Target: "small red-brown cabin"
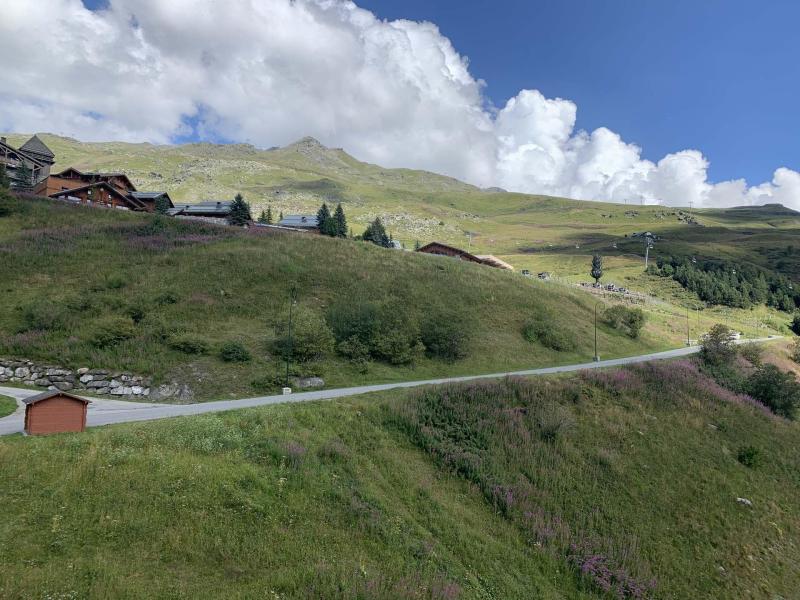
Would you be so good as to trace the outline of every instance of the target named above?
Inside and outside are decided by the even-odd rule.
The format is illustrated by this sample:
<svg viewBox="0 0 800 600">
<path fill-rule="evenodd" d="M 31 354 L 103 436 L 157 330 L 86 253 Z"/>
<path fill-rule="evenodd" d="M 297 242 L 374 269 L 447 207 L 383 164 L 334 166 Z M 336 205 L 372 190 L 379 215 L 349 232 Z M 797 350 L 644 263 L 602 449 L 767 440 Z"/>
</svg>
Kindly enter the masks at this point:
<svg viewBox="0 0 800 600">
<path fill-rule="evenodd" d="M 59 391 L 49 391 L 24 399 L 25 409 L 24 430 L 27 435 L 42 435 L 66 432 L 81 432 L 85 430 L 87 413 L 89 401 L 74 395 Z"/>
</svg>

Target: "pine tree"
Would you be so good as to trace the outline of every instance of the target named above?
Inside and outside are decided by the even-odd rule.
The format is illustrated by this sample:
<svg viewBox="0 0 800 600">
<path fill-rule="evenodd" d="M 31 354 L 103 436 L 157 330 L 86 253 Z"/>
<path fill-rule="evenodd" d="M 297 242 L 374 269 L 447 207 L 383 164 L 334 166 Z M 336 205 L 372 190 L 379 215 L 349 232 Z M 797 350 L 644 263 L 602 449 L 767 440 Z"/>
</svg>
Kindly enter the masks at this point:
<svg viewBox="0 0 800 600">
<path fill-rule="evenodd" d="M 273 218 L 272 214 L 271 205 L 268 205 L 266 215 L 266 223 L 268 224 L 272 224 L 273 222 Z"/>
<path fill-rule="evenodd" d="M 415 241 L 414 250 L 417 251 L 421 248 L 421 244 L 419 240 L 417 240 Z"/>
<path fill-rule="evenodd" d="M 390 239 L 386 232 L 384 227 L 379 217 L 376 218 L 367 228 L 363 236 L 363 240 L 371 242 L 379 246 L 390 248 Z"/>
<path fill-rule="evenodd" d="M 334 214 L 333 219 L 335 223 L 335 236 L 343 238 L 347 237 L 347 223 L 345 214 L 342 207 L 341 203 L 339 203 L 336 208 Z"/>
<path fill-rule="evenodd" d="M 241 194 L 237 194 L 231 206 L 231 211 L 227 218 L 229 225 L 242 226 L 252 221 L 252 218 L 249 205 L 245 201 Z"/>
<path fill-rule="evenodd" d="M 5 164 L 0 163 L 0 190 L 7 190 L 10 186 L 10 182 L 7 175 Z"/>
<path fill-rule="evenodd" d="M 279 223 L 281 220 L 282 222 L 284 218 L 283 213 L 284 212 L 280 211 L 279 216 Z"/>
<path fill-rule="evenodd" d="M 326 203 L 323 203 L 317 213 L 317 221 L 319 230 L 322 234 L 329 235 L 329 230 L 330 226 L 331 214 L 328 207 Z"/>
<path fill-rule="evenodd" d="M 594 255 L 592 259 L 591 269 L 590 276 L 595 279 L 596 285 L 603 276 L 603 258 L 599 255 Z"/>
<path fill-rule="evenodd" d="M 167 214 L 170 207 L 170 204 L 166 196 L 162 195 L 156 199 L 155 204 L 155 212 L 162 215 Z"/>
<path fill-rule="evenodd" d="M 262 209 L 258 219 L 258 223 L 263 224 L 268 224 L 267 216 L 266 212 Z"/>
<path fill-rule="evenodd" d="M 31 169 L 25 161 L 21 160 L 19 165 L 16 170 L 16 174 L 17 186 L 22 187 L 29 187 L 33 185 L 33 173 Z"/>
</svg>

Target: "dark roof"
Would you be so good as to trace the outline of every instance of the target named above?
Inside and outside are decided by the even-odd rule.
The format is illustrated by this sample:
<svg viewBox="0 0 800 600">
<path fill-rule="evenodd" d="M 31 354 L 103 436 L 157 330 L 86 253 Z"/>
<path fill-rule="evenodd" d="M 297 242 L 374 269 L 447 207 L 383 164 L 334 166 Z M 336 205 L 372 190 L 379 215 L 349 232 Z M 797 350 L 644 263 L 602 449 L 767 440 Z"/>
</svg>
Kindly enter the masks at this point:
<svg viewBox="0 0 800 600">
<path fill-rule="evenodd" d="M 52 194 L 48 197 L 55 198 L 86 190 L 90 188 L 104 188 L 112 194 L 125 201 L 136 208 L 143 209 L 146 207 L 138 200 L 130 195 L 126 195 L 122 193 L 117 189 L 106 182 L 101 181 L 74 188 L 59 191 Z"/>
<path fill-rule="evenodd" d="M 87 404 L 91 403 L 89 400 L 64 392 L 57 390 L 44 392 L 24 399 L 21 401 L 28 406 L 57 396 L 64 396 L 69 398 Z"/>
<path fill-rule="evenodd" d="M 168 210 L 168 214 L 173 215 L 199 215 L 226 216 L 231 213 L 232 201 L 205 201 L 200 203 L 188 204 L 177 204 L 173 208 Z"/>
<path fill-rule="evenodd" d="M 20 150 L 33 153 L 50 158 L 54 158 L 55 156 L 51 150 L 39 139 L 37 135 L 35 135 L 31 138 L 20 147 Z"/>
<path fill-rule="evenodd" d="M 172 201 L 167 192 L 135 192 L 137 191 L 129 193 L 129 196 L 137 200 L 155 200 L 161 197 L 166 197 L 169 202 L 170 206 L 171 207 L 175 206 Z"/>
<path fill-rule="evenodd" d="M 318 221 L 316 215 L 286 215 L 277 225 L 288 227 L 313 228 L 318 228 Z"/>
<path fill-rule="evenodd" d="M 78 169 L 73 167 L 70 167 L 53 176 L 61 177 L 70 172 L 74 172 L 82 177 L 91 178 L 121 178 L 125 180 L 131 189 L 131 191 L 136 191 L 135 186 L 127 175 L 121 172 L 83 172 Z"/>
</svg>

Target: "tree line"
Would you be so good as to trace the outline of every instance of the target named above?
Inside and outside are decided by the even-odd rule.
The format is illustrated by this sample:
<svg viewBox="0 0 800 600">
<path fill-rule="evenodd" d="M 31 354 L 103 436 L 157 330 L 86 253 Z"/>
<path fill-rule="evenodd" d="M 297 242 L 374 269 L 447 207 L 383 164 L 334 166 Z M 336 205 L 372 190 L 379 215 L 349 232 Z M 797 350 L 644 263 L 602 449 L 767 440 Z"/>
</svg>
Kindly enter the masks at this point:
<svg viewBox="0 0 800 600">
<path fill-rule="evenodd" d="M 740 264 L 729 261 L 712 259 L 697 261 L 675 256 L 658 259 L 656 265 L 652 265 L 647 269 L 651 274 L 673 279 L 686 289 L 695 293 L 701 300 L 713 304 L 742 308 L 748 308 L 754 305 L 765 304 L 787 312 L 793 312 L 800 304 L 800 293 L 794 290 L 792 282 L 786 277 L 750 264 Z"/>
</svg>

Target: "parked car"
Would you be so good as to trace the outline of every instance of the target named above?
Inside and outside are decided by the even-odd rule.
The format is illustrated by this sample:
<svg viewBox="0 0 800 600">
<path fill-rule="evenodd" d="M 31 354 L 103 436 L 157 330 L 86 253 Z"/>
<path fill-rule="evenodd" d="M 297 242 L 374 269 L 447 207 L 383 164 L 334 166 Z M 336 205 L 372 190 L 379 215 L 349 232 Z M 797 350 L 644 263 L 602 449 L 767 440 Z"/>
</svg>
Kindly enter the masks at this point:
<svg viewBox="0 0 800 600">
<path fill-rule="evenodd" d="M 526 277 L 531 277 L 532 275 L 529 269 L 523 269 L 521 272 L 522 275 Z"/>
</svg>

